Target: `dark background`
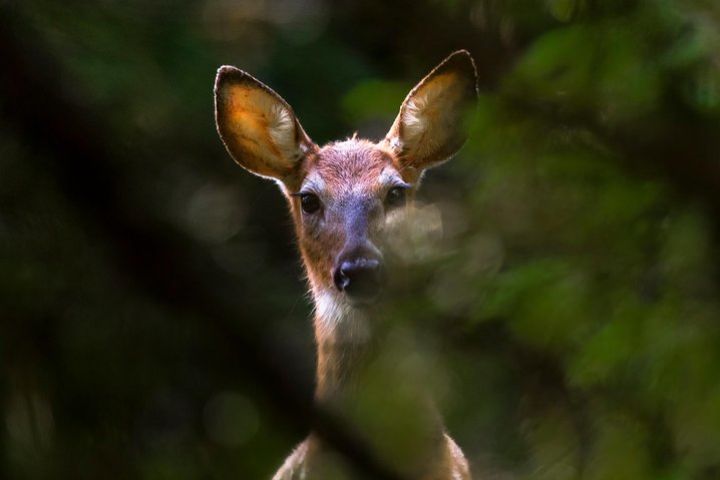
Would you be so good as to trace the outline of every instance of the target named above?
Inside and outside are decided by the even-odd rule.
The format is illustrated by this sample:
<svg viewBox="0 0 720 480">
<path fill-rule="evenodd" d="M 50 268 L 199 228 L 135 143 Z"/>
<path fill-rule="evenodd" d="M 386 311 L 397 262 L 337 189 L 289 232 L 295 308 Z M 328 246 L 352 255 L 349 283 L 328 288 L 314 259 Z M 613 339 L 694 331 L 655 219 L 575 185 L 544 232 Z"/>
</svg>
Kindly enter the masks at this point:
<svg viewBox="0 0 720 480">
<path fill-rule="evenodd" d="M 360 468 L 375 468 L 341 426 L 311 408 L 314 363 L 309 304 L 284 201 L 273 184 L 252 177 L 233 164 L 219 140 L 213 123 L 212 82 L 218 65 L 238 65 L 270 85 L 290 103 L 317 144 L 358 133 L 378 140 L 387 130 L 407 90 L 449 52 L 464 47 L 473 53 L 480 76 L 480 109 L 469 124 L 470 140 L 457 159 L 428 175 L 422 199 L 437 204 L 443 214 L 443 253 L 424 270 L 422 288 L 398 305 L 398 317 L 433 323 L 451 388 L 443 407 L 447 426 L 469 457 L 476 475 L 502 479 L 712 479 L 720 477 L 720 314 L 718 266 L 720 195 L 720 8 L 715 2 L 695 0 L 547 0 L 543 2 L 455 0 L 333 2 L 321 0 L 90 1 L 0 1 L 0 406 L 0 478 L 147 479 L 268 478 L 312 424 L 320 426 Z"/>
</svg>

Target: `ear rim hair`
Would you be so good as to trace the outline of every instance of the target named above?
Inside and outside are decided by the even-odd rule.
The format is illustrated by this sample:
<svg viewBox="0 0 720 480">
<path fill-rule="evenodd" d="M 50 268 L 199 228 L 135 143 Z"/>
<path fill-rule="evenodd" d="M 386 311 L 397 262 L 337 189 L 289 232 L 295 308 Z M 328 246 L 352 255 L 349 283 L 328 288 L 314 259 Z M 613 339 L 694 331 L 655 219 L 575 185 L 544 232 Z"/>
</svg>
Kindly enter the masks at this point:
<svg viewBox="0 0 720 480">
<path fill-rule="evenodd" d="M 473 109 L 477 109 L 477 100 L 479 96 L 477 68 L 474 59 L 468 50 L 462 49 L 451 53 L 436 66 L 411 89 L 401 104 L 399 112 L 386 136 L 381 142 L 388 146 L 395 153 L 403 167 L 423 170 L 443 164 L 452 158 L 462 147 L 467 140 L 467 136 L 461 127 L 457 130 L 459 134 L 453 138 L 441 149 L 422 159 L 414 159 L 409 157 L 408 145 L 403 143 L 404 118 L 407 114 L 407 110 L 413 99 L 434 80 L 443 74 L 455 71 L 469 79 L 468 99 Z"/>
<path fill-rule="evenodd" d="M 291 106 L 278 94 L 271 88 L 247 72 L 236 67 L 228 65 L 224 65 L 218 68 L 213 89 L 215 126 L 222 142 L 233 161 L 254 175 L 273 180 L 278 180 L 283 183 L 288 183 L 296 176 L 303 159 L 309 154 L 318 151 L 319 147 L 312 141 L 303 128 Z M 233 145 L 234 139 L 234 134 L 231 130 L 230 114 L 229 109 L 223 108 L 224 94 L 231 86 L 245 86 L 251 89 L 258 89 L 280 105 L 292 117 L 294 132 L 294 143 L 297 149 L 292 158 L 278 158 L 288 164 L 278 172 L 271 172 L 270 166 L 266 164 L 264 168 L 251 168 L 248 163 L 239 158 L 240 154 Z M 273 167 L 278 168 L 278 164 Z"/>
</svg>

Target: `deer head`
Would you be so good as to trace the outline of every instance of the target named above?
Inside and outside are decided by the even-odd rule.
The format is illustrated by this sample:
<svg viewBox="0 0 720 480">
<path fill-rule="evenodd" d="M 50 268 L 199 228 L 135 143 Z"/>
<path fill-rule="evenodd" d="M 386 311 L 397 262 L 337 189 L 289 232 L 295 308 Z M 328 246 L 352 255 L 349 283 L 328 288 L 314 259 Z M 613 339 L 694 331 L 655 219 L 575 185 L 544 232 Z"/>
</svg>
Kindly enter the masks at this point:
<svg viewBox="0 0 720 480">
<path fill-rule="evenodd" d="M 356 309 L 370 304 L 382 290 L 384 271 L 384 237 L 387 233 L 386 223 L 393 212 L 406 207 L 411 200 L 426 169 L 441 164 L 453 156 L 465 141 L 463 120 L 468 107 L 474 105 L 477 96 L 475 66 L 468 51 L 458 51 L 449 56 L 412 89 L 402 104 L 398 115 L 385 138 L 376 143 L 355 138 L 318 146 L 306 134 L 290 106 L 271 89 L 244 71 L 228 66 L 219 68 L 215 85 L 216 120 L 218 131 L 230 155 L 240 166 L 257 175 L 275 180 L 287 198 L 292 213 L 301 253 L 316 303 L 327 297 Z"/>
</svg>

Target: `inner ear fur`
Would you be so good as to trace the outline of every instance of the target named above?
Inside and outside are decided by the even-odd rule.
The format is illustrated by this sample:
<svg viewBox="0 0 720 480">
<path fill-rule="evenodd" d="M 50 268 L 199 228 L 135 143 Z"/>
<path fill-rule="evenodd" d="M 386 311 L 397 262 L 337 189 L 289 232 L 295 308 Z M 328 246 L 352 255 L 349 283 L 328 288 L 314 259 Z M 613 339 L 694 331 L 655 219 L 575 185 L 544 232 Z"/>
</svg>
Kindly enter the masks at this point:
<svg viewBox="0 0 720 480">
<path fill-rule="evenodd" d="M 422 169 L 437 165 L 451 158 L 465 142 L 466 136 L 463 120 L 468 110 L 477 105 L 477 74 L 474 62 L 470 54 L 464 49 L 451 54 L 436 67 L 411 90 L 402 104 L 399 113 L 384 140 L 385 144 L 391 148 L 404 166 Z"/>
<path fill-rule="evenodd" d="M 296 174 L 302 159 L 312 150 L 317 148 L 304 131 L 289 104 L 270 88 L 244 71 L 230 66 L 223 66 L 218 71 L 215 83 L 215 113 L 217 130 L 230 155 L 242 167 L 259 176 L 276 179 L 286 182 Z"/>
</svg>

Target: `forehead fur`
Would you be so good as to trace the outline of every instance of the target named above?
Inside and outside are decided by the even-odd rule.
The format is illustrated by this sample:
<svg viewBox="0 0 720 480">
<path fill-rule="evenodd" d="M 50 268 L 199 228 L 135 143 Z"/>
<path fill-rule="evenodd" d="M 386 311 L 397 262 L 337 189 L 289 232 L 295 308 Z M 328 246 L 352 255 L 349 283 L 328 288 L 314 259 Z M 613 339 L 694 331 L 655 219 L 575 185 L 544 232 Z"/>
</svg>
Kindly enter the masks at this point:
<svg viewBox="0 0 720 480">
<path fill-rule="evenodd" d="M 325 145 L 312 160 L 312 163 L 308 165 L 308 173 L 318 174 L 328 186 L 354 184 L 377 181 L 384 169 L 389 166 L 395 166 L 395 158 L 392 153 L 382 146 L 367 140 L 353 138 L 343 141 L 335 142 Z"/>
</svg>

